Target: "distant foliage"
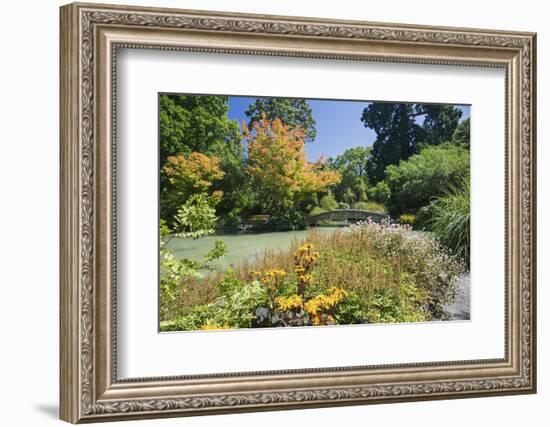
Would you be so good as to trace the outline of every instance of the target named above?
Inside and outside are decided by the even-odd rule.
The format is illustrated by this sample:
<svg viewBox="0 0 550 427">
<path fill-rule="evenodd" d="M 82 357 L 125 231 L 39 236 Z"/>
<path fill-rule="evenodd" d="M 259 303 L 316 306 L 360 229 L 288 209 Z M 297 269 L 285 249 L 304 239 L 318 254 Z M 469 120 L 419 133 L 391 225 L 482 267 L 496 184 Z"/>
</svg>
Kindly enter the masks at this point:
<svg viewBox="0 0 550 427">
<path fill-rule="evenodd" d="M 338 203 L 335 198 L 332 192 L 330 190 L 327 194 L 322 197 L 319 203 L 319 207 L 324 211 L 328 211 L 333 210 L 338 208 Z"/>
<path fill-rule="evenodd" d="M 327 162 L 330 168 L 338 172 L 342 176 L 341 181 L 332 189 L 337 200 L 343 202 L 350 204 L 361 201 L 367 200 L 368 177 L 367 174 L 367 164 L 371 154 L 371 148 L 359 146 L 345 150 L 342 154 L 334 158 L 329 158 Z"/>
<path fill-rule="evenodd" d="M 466 149 L 470 150 L 470 118 L 467 118 L 459 124 L 453 136 L 453 142 L 458 145 Z"/>
<path fill-rule="evenodd" d="M 367 193 L 370 200 L 383 204 L 387 203 L 388 199 L 389 199 L 391 194 L 390 189 L 388 185 L 385 181 L 379 181 L 377 184 L 369 188 Z"/>
<path fill-rule="evenodd" d="M 216 157 L 209 157 L 201 153 L 195 152 L 191 152 L 188 156 L 182 155 L 168 157 L 164 169 L 169 181 L 173 186 L 175 191 L 181 193 L 180 196 L 184 197 L 189 195 L 207 191 L 212 185 L 213 181 L 221 179 L 225 174 L 220 168 L 220 160 Z"/>
<path fill-rule="evenodd" d="M 470 164 L 469 151 L 451 144 L 444 144 L 440 146 L 426 148 L 406 161 L 402 161 L 397 165 L 390 165 L 386 171 L 386 181 L 390 190 L 390 196 L 387 202 L 387 206 L 391 215 L 398 216 L 404 213 L 414 213 L 424 206 L 428 205 L 434 198 L 443 195 L 450 189 L 460 184 L 465 176 L 469 176 Z"/>
<path fill-rule="evenodd" d="M 387 212 L 385 206 L 381 204 L 374 201 L 367 201 L 365 202 L 357 202 L 354 206 L 355 209 L 359 209 L 377 213 L 386 214 Z"/>
</svg>

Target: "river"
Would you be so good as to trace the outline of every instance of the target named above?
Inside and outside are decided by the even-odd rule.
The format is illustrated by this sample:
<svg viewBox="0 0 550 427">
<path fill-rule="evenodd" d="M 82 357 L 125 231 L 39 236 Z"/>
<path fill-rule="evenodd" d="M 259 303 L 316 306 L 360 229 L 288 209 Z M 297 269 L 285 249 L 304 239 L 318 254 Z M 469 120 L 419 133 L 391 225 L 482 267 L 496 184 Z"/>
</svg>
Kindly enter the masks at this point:
<svg viewBox="0 0 550 427">
<path fill-rule="evenodd" d="M 186 258 L 197 261 L 201 261 L 203 255 L 209 251 L 214 245 L 215 240 L 223 240 L 227 246 L 227 252 L 225 256 L 215 262 L 211 268 L 225 270 L 230 266 L 238 264 L 247 258 L 250 260 L 267 249 L 280 250 L 286 250 L 290 248 L 294 238 L 299 240 L 306 239 L 311 230 L 298 230 L 296 231 L 285 231 L 254 233 L 219 234 L 200 238 L 195 240 L 187 238 L 183 239 L 179 238 L 172 238 L 168 243 L 168 248 L 177 256 L 181 258 Z M 324 233 L 331 233 L 342 227 L 318 227 L 314 229 Z"/>
</svg>

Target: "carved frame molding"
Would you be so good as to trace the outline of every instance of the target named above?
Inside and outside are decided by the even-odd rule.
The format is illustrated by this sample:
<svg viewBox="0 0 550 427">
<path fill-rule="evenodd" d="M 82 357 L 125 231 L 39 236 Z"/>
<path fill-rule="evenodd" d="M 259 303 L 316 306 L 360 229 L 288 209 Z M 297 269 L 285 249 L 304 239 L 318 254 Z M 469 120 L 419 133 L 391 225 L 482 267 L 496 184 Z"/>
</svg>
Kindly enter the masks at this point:
<svg viewBox="0 0 550 427">
<path fill-rule="evenodd" d="M 61 49 L 60 124 L 61 146 L 61 331 L 61 419 L 77 422 L 352 404 L 357 404 L 535 392 L 536 387 L 535 254 L 535 34 L 529 33 L 429 27 L 303 18 L 85 4 L 73 4 L 61 7 Z M 121 47 L 304 57 L 494 67 L 507 69 L 506 172 L 507 200 L 506 225 L 507 291 L 505 359 L 370 367 L 358 367 L 165 378 L 147 378 L 124 381 L 116 379 L 116 186 L 113 178 L 116 170 L 115 142 L 116 118 L 116 51 Z"/>
</svg>

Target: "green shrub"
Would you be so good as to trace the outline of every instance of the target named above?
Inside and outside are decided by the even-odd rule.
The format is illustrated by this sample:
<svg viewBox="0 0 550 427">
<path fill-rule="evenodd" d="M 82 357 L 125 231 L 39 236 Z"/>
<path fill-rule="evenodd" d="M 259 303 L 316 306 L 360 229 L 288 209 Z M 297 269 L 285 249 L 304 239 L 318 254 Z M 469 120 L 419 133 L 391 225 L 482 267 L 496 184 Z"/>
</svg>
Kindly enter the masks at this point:
<svg viewBox="0 0 550 427">
<path fill-rule="evenodd" d="M 250 328 L 255 317 L 255 313 L 256 307 L 267 305 L 267 296 L 265 288 L 258 282 L 245 283 L 233 278 L 223 280 L 220 284 L 220 289 L 222 294 L 211 303 L 194 307 L 187 315 L 177 317 L 173 320 L 161 322 L 161 331 L 209 329 L 242 328 Z"/>
<path fill-rule="evenodd" d="M 355 324 L 365 322 L 367 318 L 367 314 L 365 310 L 365 305 L 359 296 L 353 292 L 348 292 L 346 296 L 338 305 L 334 314 L 335 319 L 338 324 Z"/>
<path fill-rule="evenodd" d="M 464 176 L 469 176 L 470 162 L 469 150 L 448 144 L 443 144 L 439 146 L 432 146 L 425 148 L 418 154 L 412 156 L 406 161 L 402 161 L 397 165 L 391 165 L 386 168 L 386 180 L 391 192 L 387 204 L 390 214 L 397 216 L 403 213 L 414 212 L 427 205 L 435 198 L 443 195 L 455 186 L 459 185 Z"/>
<path fill-rule="evenodd" d="M 367 316 L 370 322 L 375 323 L 417 322 L 425 321 L 430 319 L 429 313 L 422 309 L 426 299 L 426 294 L 410 283 L 405 283 L 397 287 L 389 287 L 377 289 L 373 297 L 369 302 Z"/>
<path fill-rule="evenodd" d="M 329 193 L 322 197 L 320 201 L 319 205 L 324 211 L 328 211 L 333 210 L 338 208 L 338 203 L 331 192 L 329 192 Z"/>
<path fill-rule="evenodd" d="M 367 191 L 368 196 L 370 200 L 383 204 L 387 202 L 391 194 L 390 189 L 388 185 L 385 181 L 380 181 L 374 186 L 369 188 Z"/>
<path fill-rule="evenodd" d="M 444 244 L 454 253 L 461 257 L 468 265 L 470 260 L 470 179 L 464 179 L 461 186 L 455 187 L 446 195 L 439 198 L 431 204 L 431 214 L 430 229 L 440 240 Z"/>
<path fill-rule="evenodd" d="M 385 206 L 379 203 L 372 201 L 363 201 L 361 202 L 357 202 L 354 206 L 355 209 L 367 210 L 367 211 L 385 214 L 386 210 Z"/>
<path fill-rule="evenodd" d="M 311 210 L 310 215 L 315 215 L 326 212 L 328 210 L 323 209 L 322 207 L 316 206 Z"/>
</svg>

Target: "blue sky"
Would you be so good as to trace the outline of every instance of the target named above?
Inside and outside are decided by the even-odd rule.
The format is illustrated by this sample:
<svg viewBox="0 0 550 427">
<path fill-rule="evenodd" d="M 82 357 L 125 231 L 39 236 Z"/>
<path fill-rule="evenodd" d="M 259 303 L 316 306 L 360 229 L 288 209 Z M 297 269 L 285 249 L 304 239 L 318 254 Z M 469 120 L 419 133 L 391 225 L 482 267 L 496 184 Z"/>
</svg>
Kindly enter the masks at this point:
<svg viewBox="0 0 550 427">
<path fill-rule="evenodd" d="M 349 148 L 360 146 L 371 146 L 377 136 L 372 129 L 364 127 L 360 119 L 364 109 L 371 102 L 361 101 L 317 100 L 306 100 L 311 107 L 316 124 L 317 135 L 314 141 L 306 145 L 308 161 L 316 161 L 322 154 L 325 158 L 337 156 Z M 257 97 L 240 97 L 230 96 L 229 101 L 229 108 L 228 117 L 240 123 L 244 120 L 248 124 L 248 118 L 245 113 L 251 103 L 255 101 Z M 470 116 L 470 106 L 458 106 L 463 112 L 463 119 Z"/>
</svg>

